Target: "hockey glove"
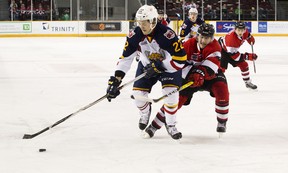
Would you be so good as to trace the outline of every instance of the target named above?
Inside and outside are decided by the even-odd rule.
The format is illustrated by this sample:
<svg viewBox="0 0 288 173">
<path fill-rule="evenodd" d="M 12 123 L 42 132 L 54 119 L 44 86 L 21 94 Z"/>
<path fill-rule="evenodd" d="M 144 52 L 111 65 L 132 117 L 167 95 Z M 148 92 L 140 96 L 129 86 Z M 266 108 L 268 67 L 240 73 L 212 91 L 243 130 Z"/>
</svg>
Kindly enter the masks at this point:
<svg viewBox="0 0 288 173">
<path fill-rule="evenodd" d="M 111 76 L 108 82 L 107 94 L 107 98 L 110 103 L 112 98 L 113 99 L 117 97 L 120 93 L 119 89 L 118 88 L 120 85 L 122 81 L 121 80 L 119 81 L 116 77 L 112 76 Z"/>
<path fill-rule="evenodd" d="M 249 53 L 245 52 L 247 53 L 240 55 L 244 58 L 243 59 L 252 61 L 257 59 L 258 56 L 254 53 Z"/>
<path fill-rule="evenodd" d="M 146 72 L 146 75 L 144 77 L 148 79 L 152 77 L 154 77 L 161 73 L 162 73 L 166 70 L 162 65 L 162 61 L 158 60 L 154 61 L 144 67 L 144 72 Z"/>
<path fill-rule="evenodd" d="M 255 38 L 251 35 L 247 38 L 247 42 L 251 45 L 254 45 L 255 43 Z"/>
<path fill-rule="evenodd" d="M 193 71 L 190 75 L 188 79 L 190 80 L 188 81 L 193 81 L 194 83 L 189 87 L 199 87 L 203 85 L 204 81 L 204 75 L 205 75 L 203 71 L 199 69 L 195 69 L 197 70 L 193 70 Z"/>
</svg>

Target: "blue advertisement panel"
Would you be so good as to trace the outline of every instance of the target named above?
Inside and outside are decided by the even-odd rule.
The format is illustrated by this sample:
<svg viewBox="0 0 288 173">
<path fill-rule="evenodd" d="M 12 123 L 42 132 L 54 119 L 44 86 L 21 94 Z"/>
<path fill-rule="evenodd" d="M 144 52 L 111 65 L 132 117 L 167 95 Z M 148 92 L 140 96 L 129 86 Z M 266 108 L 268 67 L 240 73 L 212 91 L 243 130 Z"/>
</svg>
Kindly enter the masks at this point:
<svg viewBox="0 0 288 173">
<path fill-rule="evenodd" d="M 266 22 L 258 22 L 258 32 L 261 33 L 267 33 L 268 23 Z"/>
<path fill-rule="evenodd" d="M 227 33 L 232 30 L 233 30 L 236 22 L 216 22 L 216 32 L 221 33 Z M 250 22 L 245 22 L 246 27 L 251 34 L 252 31 L 252 23 Z"/>
</svg>

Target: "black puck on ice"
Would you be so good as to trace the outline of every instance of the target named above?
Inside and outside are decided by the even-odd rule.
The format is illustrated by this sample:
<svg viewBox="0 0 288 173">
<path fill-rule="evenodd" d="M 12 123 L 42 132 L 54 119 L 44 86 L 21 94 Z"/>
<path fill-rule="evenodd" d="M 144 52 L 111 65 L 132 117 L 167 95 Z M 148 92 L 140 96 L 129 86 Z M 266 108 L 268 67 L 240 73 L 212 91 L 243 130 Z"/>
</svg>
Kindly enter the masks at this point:
<svg viewBox="0 0 288 173">
<path fill-rule="evenodd" d="M 41 148 L 43 149 L 39 149 L 39 152 L 45 152 L 47 150 L 45 149 Z"/>
</svg>

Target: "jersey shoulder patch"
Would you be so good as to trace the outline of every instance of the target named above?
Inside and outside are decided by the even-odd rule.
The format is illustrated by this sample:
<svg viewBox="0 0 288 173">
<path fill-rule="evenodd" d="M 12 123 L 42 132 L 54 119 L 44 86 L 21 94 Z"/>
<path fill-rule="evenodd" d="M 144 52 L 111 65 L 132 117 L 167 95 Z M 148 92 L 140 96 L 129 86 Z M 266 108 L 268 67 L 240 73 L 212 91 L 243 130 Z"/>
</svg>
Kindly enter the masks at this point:
<svg viewBox="0 0 288 173">
<path fill-rule="evenodd" d="M 185 23 L 183 23 L 181 27 L 182 29 L 186 29 L 187 28 L 187 24 Z"/>
<path fill-rule="evenodd" d="M 128 34 L 127 36 L 128 38 L 132 38 L 135 34 L 134 30 L 132 29 L 131 29 Z"/>
<path fill-rule="evenodd" d="M 175 34 L 173 31 L 168 29 L 164 34 L 165 37 L 170 40 L 174 38 L 175 38 L 176 35 Z"/>
</svg>

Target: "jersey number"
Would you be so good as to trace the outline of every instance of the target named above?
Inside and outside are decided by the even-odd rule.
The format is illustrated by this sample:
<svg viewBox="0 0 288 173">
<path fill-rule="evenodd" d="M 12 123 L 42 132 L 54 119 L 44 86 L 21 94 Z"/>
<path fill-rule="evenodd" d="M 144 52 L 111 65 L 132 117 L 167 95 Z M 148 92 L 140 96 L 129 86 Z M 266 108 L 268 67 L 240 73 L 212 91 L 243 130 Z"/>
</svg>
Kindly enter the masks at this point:
<svg viewBox="0 0 288 173">
<path fill-rule="evenodd" d="M 126 51 L 126 47 L 127 48 L 129 44 L 128 41 L 125 42 L 124 51 Z"/>
<path fill-rule="evenodd" d="M 178 52 L 183 49 L 183 46 L 180 40 L 178 40 L 178 41 L 173 43 L 173 45 L 175 52 Z"/>
</svg>

